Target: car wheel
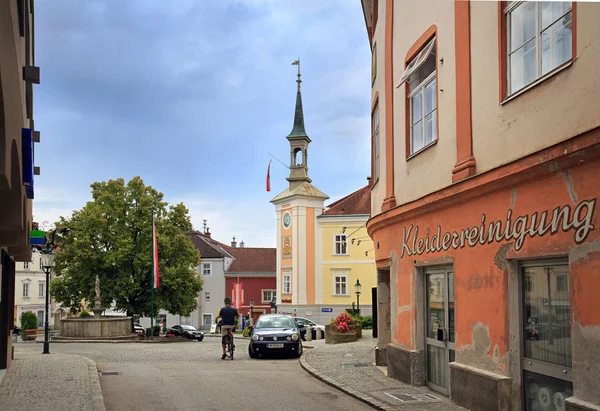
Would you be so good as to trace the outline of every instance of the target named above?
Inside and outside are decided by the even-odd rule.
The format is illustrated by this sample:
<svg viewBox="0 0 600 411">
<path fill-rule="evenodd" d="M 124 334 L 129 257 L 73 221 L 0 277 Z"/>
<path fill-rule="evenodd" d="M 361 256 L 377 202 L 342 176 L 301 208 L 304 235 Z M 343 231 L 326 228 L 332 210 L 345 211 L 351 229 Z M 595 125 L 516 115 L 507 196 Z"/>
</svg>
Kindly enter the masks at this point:
<svg viewBox="0 0 600 411">
<path fill-rule="evenodd" d="M 203 341 L 204 337 L 205 336 L 202 336 L 198 338 L 198 341 L 201 341 L 199 342 Z"/>
<path fill-rule="evenodd" d="M 294 354 L 296 358 L 300 358 L 303 353 L 303 349 L 302 344 L 303 343 L 299 342 L 297 351 Z"/>
<path fill-rule="evenodd" d="M 259 354 L 253 352 L 251 348 L 251 345 L 248 345 L 248 353 L 249 357 L 253 359 L 258 358 Z"/>
</svg>

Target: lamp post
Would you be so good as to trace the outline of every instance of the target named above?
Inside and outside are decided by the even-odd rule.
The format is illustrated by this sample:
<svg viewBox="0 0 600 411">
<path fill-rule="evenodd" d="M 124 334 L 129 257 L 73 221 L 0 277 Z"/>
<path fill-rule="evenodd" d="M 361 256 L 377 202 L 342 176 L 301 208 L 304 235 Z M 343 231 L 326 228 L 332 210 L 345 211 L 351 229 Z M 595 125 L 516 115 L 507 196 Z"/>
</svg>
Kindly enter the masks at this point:
<svg viewBox="0 0 600 411">
<path fill-rule="evenodd" d="M 361 285 L 358 279 L 355 285 L 355 292 L 357 300 L 357 310 L 360 315 L 360 305 L 359 301 L 361 292 Z"/>
<path fill-rule="evenodd" d="M 251 297 L 249 301 L 250 307 L 250 324 L 253 325 L 253 313 L 254 299 L 252 298 Z"/>
<path fill-rule="evenodd" d="M 43 354 L 49 354 L 49 326 L 48 322 L 49 314 L 49 289 L 50 273 L 53 267 L 54 263 L 54 253 L 51 247 L 47 246 L 44 250 L 41 251 L 41 257 L 42 267 L 45 272 L 46 276 L 45 315 L 45 332 L 43 350 Z"/>
</svg>

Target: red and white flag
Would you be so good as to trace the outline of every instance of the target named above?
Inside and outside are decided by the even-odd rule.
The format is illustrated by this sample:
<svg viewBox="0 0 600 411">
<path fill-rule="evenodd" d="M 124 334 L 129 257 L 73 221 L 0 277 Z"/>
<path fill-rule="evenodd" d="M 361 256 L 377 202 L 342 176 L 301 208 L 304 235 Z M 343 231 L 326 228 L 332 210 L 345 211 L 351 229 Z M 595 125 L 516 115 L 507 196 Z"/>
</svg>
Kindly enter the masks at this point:
<svg viewBox="0 0 600 411">
<path fill-rule="evenodd" d="M 269 162 L 267 174 L 266 179 L 266 191 L 268 192 L 272 191 L 270 189 L 270 165 L 272 160 L 269 161 Z"/>
<path fill-rule="evenodd" d="M 242 283 L 234 283 L 233 286 L 233 305 L 235 309 L 241 310 L 242 306 L 243 291 L 242 290 Z"/>
<path fill-rule="evenodd" d="M 156 229 L 156 225 L 154 215 L 152 216 L 153 230 L 153 265 L 152 263 L 153 271 L 153 288 L 159 288 L 160 284 L 159 266 L 158 255 L 158 247 Z"/>
</svg>

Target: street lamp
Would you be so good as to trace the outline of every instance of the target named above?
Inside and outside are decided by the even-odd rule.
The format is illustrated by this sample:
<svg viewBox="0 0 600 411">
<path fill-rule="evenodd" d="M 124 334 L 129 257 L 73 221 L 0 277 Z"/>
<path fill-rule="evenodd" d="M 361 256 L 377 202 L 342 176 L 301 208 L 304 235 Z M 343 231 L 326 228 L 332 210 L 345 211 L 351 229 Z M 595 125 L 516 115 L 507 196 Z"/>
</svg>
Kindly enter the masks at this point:
<svg viewBox="0 0 600 411">
<path fill-rule="evenodd" d="M 360 305 L 359 300 L 361 292 L 361 285 L 358 279 L 357 280 L 357 281 L 354 287 L 355 287 L 355 292 L 357 300 L 357 310 L 360 314 Z"/>
<path fill-rule="evenodd" d="M 254 299 L 252 298 L 251 297 L 249 301 L 250 307 L 250 324 L 253 324 L 253 313 Z"/>
<path fill-rule="evenodd" d="M 54 253 L 51 247 L 47 246 L 44 250 L 41 251 L 41 259 L 42 267 L 45 272 L 46 276 L 45 315 L 45 333 L 43 349 L 43 354 L 49 354 L 49 326 L 48 322 L 49 314 L 49 291 L 50 271 L 52 270 L 54 263 Z"/>
</svg>

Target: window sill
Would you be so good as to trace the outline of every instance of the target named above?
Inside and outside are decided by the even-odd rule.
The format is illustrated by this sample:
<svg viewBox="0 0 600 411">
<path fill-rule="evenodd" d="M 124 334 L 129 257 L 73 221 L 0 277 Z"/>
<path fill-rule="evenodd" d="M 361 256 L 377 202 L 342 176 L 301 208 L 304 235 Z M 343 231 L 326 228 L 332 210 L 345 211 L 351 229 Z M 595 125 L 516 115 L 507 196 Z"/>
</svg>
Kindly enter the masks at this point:
<svg viewBox="0 0 600 411">
<path fill-rule="evenodd" d="M 550 79 L 552 77 L 565 70 L 573 65 L 573 59 L 572 59 L 565 63 L 564 63 L 548 73 L 534 81 L 528 85 L 516 91 L 505 98 L 500 104 L 503 105 L 509 102 L 525 93 Z"/>
<path fill-rule="evenodd" d="M 332 297 L 348 297 L 351 295 L 347 294 L 336 294 L 332 295 Z"/>
<path fill-rule="evenodd" d="M 437 144 L 438 139 L 435 140 L 422 148 L 414 153 L 410 154 L 406 159 L 406 161 L 407 161 L 417 156 L 429 148 Z"/>
<path fill-rule="evenodd" d="M 332 257 L 342 257 L 349 256 L 349 254 L 332 254 Z"/>
</svg>

